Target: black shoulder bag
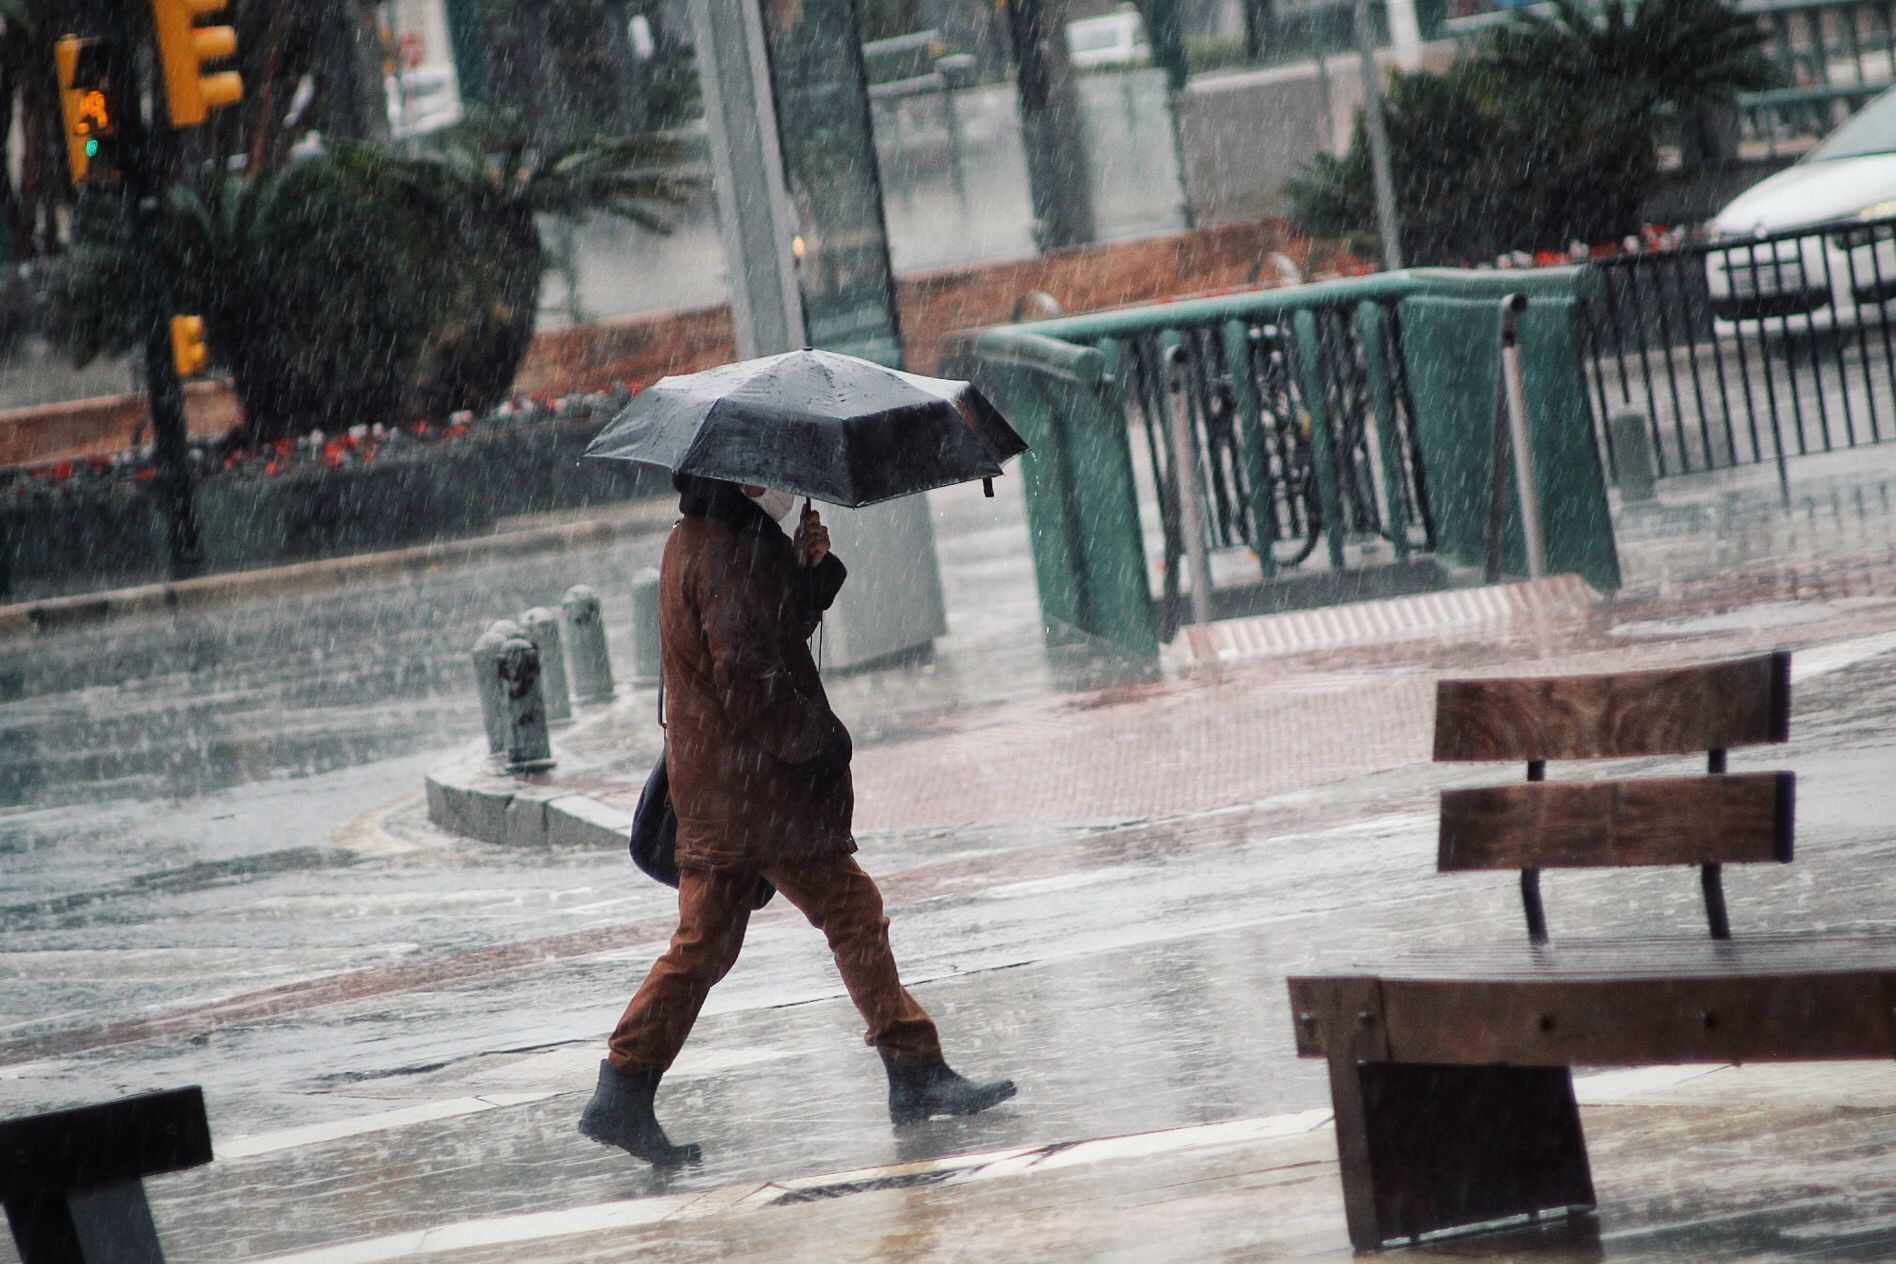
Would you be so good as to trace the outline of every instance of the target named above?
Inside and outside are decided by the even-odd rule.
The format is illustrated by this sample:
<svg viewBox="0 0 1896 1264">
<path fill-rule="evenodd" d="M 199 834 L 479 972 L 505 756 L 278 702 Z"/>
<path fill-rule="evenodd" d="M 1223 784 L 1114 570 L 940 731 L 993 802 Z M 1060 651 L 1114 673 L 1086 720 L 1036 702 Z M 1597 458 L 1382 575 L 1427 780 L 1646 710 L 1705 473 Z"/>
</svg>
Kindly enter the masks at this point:
<svg viewBox="0 0 1896 1264">
<path fill-rule="evenodd" d="M 632 861 L 643 873 L 674 889 L 679 886 L 679 871 L 676 859 L 677 817 L 670 798 L 666 753 L 663 749 L 646 781 L 634 813 L 629 838 L 629 850 Z M 760 877 L 752 908 L 763 908 L 776 893 L 776 887 Z M 664 681 L 661 667 L 658 697 L 658 721 L 661 729 L 666 728 L 664 708 Z"/>
</svg>

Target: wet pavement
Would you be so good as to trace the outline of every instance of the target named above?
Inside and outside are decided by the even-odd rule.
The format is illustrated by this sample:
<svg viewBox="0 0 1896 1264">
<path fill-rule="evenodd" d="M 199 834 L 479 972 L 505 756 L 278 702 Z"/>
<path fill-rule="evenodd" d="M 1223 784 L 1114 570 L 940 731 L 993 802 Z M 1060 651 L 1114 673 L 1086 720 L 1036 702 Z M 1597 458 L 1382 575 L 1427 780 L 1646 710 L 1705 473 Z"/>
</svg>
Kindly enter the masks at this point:
<svg viewBox="0 0 1896 1264">
<path fill-rule="evenodd" d="M 205 1085 L 218 1162 L 151 1182 L 153 1208 L 173 1264 L 323 1251 L 334 1261 L 441 1251 L 468 1260 L 1340 1257 L 1346 1252 L 1321 1065 L 1294 1058 L 1283 976 L 1401 947 L 1520 934 L 1511 876 L 1434 876 L 1434 793 L 1483 776 L 1427 763 L 1428 684 L 1442 672 L 1582 669 L 1706 658 L 1781 644 L 1798 650 L 1792 743 L 1733 756 L 1734 769 L 1788 767 L 1800 774 L 1799 862 L 1727 874 L 1736 931 L 1887 924 L 1896 756 L 1886 719 L 1896 698 L 1896 532 L 1875 504 L 1876 469 L 1861 457 L 1850 470 L 1810 470 L 1807 505 L 1775 506 L 1771 479 L 1663 487 L 1659 505 L 1621 510 L 1629 589 L 1614 601 L 1459 631 L 1119 678 L 1041 649 L 1017 501 L 937 500 L 951 627 L 933 662 L 836 681 L 837 700 L 859 735 L 864 864 L 883 882 L 906 975 L 964 1070 L 1014 1076 L 1022 1094 L 986 1116 L 892 1132 L 878 1068 L 817 936 L 780 904 L 764 912 L 660 1096 L 673 1135 L 703 1142 L 707 1161 L 666 1181 L 573 1133 L 608 1027 L 670 930 L 671 894 L 635 874 L 620 851 L 527 851 L 445 835 L 427 824 L 415 787 L 475 731 L 461 650 L 490 619 L 585 580 L 615 601 L 656 540 L 363 588 L 342 598 L 231 609 L 46 638 L 17 660 L 28 697 L 0 708 L 0 725 L 31 734 L 58 773 L 0 820 L 0 1115 L 190 1082 Z M 1591 1229 L 1533 1249 L 1543 1259 L 1887 1258 L 1893 1182 L 1882 1169 L 1896 1087 L 1882 1068 L 1753 1068 L 1708 1087 L 1648 1080 L 1586 1097 L 1603 1210 Z M 1545 885 L 1554 934 L 1697 929 L 1697 884 L 1689 873 L 1556 874 Z M 568 733 L 602 794 L 650 758 L 646 696 L 633 693 Z M 255 762 L 151 754 L 139 729 L 254 736 Z M 1487 1237 L 1425 1251 L 1507 1259 L 1525 1243 Z M 899 1184 L 865 1190 L 891 1166 L 968 1156 Z M 191 671 L 165 659 L 186 644 L 215 646 Z M 361 638 L 380 646 L 369 668 L 339 650 Z M 113 760 L 80 759 L 120 723 Z M 111 694 L 103 662 L 146 683 Z M 308 754 L 334 733 L 336 763 Z M 1072 1144 L 1140 1134 L 1115 1148 Z"/>
</svg>

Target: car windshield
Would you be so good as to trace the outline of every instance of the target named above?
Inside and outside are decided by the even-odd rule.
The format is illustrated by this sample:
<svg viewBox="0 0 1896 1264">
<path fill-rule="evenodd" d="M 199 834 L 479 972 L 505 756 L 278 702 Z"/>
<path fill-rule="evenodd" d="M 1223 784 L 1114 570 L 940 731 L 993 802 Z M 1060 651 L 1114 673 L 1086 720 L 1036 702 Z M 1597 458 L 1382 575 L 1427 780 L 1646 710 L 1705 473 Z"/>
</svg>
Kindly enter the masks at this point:
<svg viewBox="0 0 1896 1264">
<path fill-rule="evenodd" d="M 1896 152 L 1896 92 L 1886 92 L 1873 100 L 1806 155 L 1804 161 L 1821 161 L 1856 157 L 1871 154 Z"/>
</svg>

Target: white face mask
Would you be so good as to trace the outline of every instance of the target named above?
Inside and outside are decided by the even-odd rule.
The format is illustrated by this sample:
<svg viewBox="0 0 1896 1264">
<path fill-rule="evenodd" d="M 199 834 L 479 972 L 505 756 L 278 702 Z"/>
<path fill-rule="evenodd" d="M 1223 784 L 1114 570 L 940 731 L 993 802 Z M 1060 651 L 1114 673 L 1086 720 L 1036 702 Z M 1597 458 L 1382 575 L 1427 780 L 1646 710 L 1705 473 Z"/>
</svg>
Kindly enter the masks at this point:
<svg viewBox="0 0 1896 1264">
<path fill-rule="evenodd" d="M 780 521 L 796 506 L 797 498 L 793 493 L 775 490 L 767 490 L 750 498 L 774 521 Z"/>
</svg>

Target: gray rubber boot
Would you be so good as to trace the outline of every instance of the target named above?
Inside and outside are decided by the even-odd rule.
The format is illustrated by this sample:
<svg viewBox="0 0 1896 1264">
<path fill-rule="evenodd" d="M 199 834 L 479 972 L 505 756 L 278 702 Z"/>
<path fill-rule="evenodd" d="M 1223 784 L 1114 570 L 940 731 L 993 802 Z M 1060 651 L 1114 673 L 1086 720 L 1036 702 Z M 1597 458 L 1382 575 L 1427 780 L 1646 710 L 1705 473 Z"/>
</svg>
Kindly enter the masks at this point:
<svg viewBox="0 0 1896 1264">
<path fill-rule="evenodd" d="M 889 1080 L 889 1110 L 892 1123 L 899 1125 L 921 1122 L 931 1117 L 972 1115 L 1015 1096 L 1017 1089 L 1011 1080 L 984 1082 L 971 1081 L 955 1072 L 942 1061 L 911 1065 L 898 1064 L 888 1054 L 879 1052 Z"/>
<path fill-rule="evenodd" d="M 602 1059 L 597 1090 L 581 1115 L 577 1130 L 594 1141 L 618 1147 L 661 1168 L 700 1162 L 701 1148 L 695 1144 L 673 1145 L 656 1119 L 653 1102 L 662 1071 L 651 1070 L 621 1075 Z"/>
</svg>

